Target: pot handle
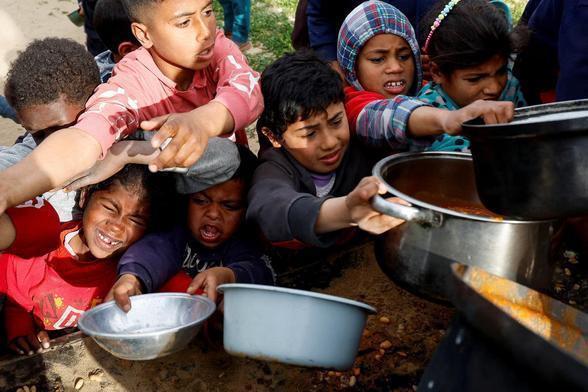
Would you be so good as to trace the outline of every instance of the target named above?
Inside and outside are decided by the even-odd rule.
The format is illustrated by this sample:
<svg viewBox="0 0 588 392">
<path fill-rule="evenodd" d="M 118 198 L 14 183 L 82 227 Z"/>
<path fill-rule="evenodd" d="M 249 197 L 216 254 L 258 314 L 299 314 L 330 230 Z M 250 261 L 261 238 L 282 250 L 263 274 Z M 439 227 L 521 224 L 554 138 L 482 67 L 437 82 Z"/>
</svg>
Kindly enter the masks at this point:
<svg viewBox="0 0 588 392">
<path fill-rule="evenodd" d="M 440 227 L 442 223 L 442 215 L 426 209 L 421 209 L 411 206 L 407 206 L 387 201 L 379 195 L 375 195 L 372 199 L 372 207 L 377 211 L 381 213 L 408 221 L 413 221 L 422 224 L 429 225 L 435 227 Z"/>
</svg>

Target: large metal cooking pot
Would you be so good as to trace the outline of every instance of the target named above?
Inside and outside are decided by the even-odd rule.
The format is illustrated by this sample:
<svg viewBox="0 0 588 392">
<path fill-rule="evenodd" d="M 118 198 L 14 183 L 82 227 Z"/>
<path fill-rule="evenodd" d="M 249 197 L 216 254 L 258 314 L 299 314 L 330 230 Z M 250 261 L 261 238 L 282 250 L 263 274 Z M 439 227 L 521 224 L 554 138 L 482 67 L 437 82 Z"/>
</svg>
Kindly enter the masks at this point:
<svg viewBox="0 0 588 392">
<path fill-rule="evenodd" d="M 531 221 L 505 220 L 499 217 L 483 216 L 478 214 L 492 214 L 483 208 L 476 191 L 471 154 L 447 152 L 399 153 L 379 161 L 372 171 L 387 188 L 390 193 L 411 203 L 410 207 L 387 201 L 380 197 L 373 198 L 374 208 L 383 213 L 405 219 L 406 223 L 381 235 L 376 241 L 376 257 L 383 271 L 394 280 L 413 290 L 431 297 L 446 299 L 446 287 L 450 274 L 450 263 L 457 262 L 480 267 L 492 273 L 523 284 L 541 291 L 549 286 L 554 266 L 548 261 L 552 221 Z M 465 212 L 459 212 L 445 207 L 457 208 Z"/>
<path fill-rule="evenodd" d="M 470 140 L 476 175 L 477 185 L 481 200 L 488 209 L 500 214 L 528 219 L 549 219 L 567 216 L 583 215 L 588 213 L 588 111 L 588 99 L 521 108 L 516 111 L 514 120 L 510 123 L 486 125 L 477 120 L 463 125 L 464 132 Z"/>
</svg>

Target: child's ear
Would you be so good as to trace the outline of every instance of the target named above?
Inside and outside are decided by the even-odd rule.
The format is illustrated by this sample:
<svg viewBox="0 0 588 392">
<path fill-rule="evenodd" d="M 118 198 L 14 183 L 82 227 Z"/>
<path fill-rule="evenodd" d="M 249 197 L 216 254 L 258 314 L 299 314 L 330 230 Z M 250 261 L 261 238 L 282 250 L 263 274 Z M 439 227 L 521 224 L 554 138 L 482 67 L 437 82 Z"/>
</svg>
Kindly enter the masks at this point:
<svg viewBox="0 0 588 392">
<path fill-rule="evenodd" d="M 432 80 L 437 84 L 442 84 L 445 79 L 438 66 L 435 62 L 431 62 L 430 65 L 430 71 Z"/>
<path fill-rule="evenodd" d="M 124 41 L 119 44 L 118 49 L 118 55 L 119 55 L 121 59 L 122 57 L 138 48 L 139 47 L 135 44 L 129 41 Z"/>
<path fill-rule="evenodd" d="M 282 145 L 278 140 L 274 134 L 266 127 L 262 127 L 261 131 L 264 135 L 270 142 L 274 148 L 280 148 Z"/>
<path fill-rule="evenodd" d="M 82 188 L 79 192 L 79 197 L 78 204 L 79 208 L 83 210 L 85 207 L 87 203 L 88 196 L 88 192 L 87 188 Z"/>
<path fill-rule="evenodd" d="M 133 22 L 131 25 L 131 29 L 133 34 L 141 44 L 144 47 L 148 49 L 152 47 L 152 41 L 151 41 L 148 33 L 147 26 L 141 23 Z"/>
</svg>

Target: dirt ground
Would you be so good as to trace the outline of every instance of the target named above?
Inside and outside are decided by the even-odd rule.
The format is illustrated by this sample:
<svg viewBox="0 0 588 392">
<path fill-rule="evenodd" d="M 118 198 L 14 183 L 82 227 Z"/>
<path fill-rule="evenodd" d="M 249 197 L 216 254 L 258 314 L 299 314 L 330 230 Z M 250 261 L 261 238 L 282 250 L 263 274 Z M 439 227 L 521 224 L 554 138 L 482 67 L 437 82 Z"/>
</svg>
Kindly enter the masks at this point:
<svg viewBox="0 0 588 392">
<path fill-rule="evenodd" d="M 0 390 L 13 392 L 33 385 L 37 391 L 73 391 L 76 384 L 83 380 L 82 391 L 159 391 L 163 392 L 182 391 L 335 391 L 343 390 L 364 391 L 414 391 L 424 368 L 444 334 L 453 312 L 451 308 L 416 297 L 393 284 L 380 270 L 376 262 L 370 242 L 323 262 L 323 269 L 339 276 L 332 279 L 329 286 L 319 291 L 361 301 L 375 307 L 379 313 L 369 317 L 353 369 L 343 372 L 307 368 L 233 357 L 223 352 L 220 337 L 207 341 L 201 333 L 187 349 L 167 357 L 149 361 L 139 362 L 120 360 L 103 351 L 89 338 L 80 338 L 79 334 L 71 336 L 63 343 L 57 343 L 46 353 L 33 356 L 0 360 Z"/>
</svg>

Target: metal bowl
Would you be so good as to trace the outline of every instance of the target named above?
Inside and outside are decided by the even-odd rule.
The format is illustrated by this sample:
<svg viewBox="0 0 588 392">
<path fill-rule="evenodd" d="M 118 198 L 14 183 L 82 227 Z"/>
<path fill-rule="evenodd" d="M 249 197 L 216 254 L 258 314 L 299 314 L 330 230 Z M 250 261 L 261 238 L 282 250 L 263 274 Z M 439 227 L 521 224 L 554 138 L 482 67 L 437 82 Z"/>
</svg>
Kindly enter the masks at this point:
<svg viewBox="0 0 588 392">
<path fill-rule="evenodd" d="M 183 293 L 156 293 L 136 296 L 131 297 L 132 308 L 127 314 L 112 301 L 100 305 L 84 313 L 80 318 L 78 325 L 79 329 L 93 338 L 100 347 L 117 357 L 129 360 L 147 360 L 167 355 L 183 349 L 199 331 L 202 323 L 215 312 L 216 306 L 212 301 L 202 296 L 194 296 Z"/>
<path fill-rule="evenodd" d="M 351 367 L 356 356 L 367 316 L 376 312 L 374 308 L 363 303 L 335 296 L 306 291 L 270 286 L 247 284 L 226 284 L 218 286 L 218 291 L 224 294 L 224 348 L 229 354 L 296 365 L 338 369 L 343 370 Z"/>
</svg>

